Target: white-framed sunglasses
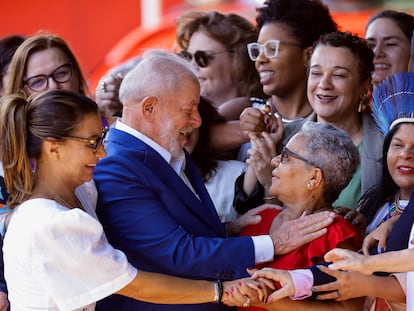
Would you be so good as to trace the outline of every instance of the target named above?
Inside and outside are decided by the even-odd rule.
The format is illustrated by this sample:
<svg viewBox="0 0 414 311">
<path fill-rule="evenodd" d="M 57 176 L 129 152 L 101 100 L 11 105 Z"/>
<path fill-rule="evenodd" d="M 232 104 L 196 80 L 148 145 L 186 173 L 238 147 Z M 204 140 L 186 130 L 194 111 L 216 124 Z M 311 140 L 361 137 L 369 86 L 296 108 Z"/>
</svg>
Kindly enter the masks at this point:
<svg viewBox="0 0 414 311">
<path fill-rule="evenodd" d="M 279 46 L 281 43 L 283 44 L 300 46 L 301 44 L 298 43 L 288 42 L 277 40 L 269 40 L 264 43 L 265 44 L 260 44 L 256 42 L 251 43 L 247 44 L 247 48 L 249 56 L 252 61 L 256 61 L 259 57 L 261 53 L 265 53 L 263 54 L 268 58 L 275 58 L 278 56 Z"/>
</svg>

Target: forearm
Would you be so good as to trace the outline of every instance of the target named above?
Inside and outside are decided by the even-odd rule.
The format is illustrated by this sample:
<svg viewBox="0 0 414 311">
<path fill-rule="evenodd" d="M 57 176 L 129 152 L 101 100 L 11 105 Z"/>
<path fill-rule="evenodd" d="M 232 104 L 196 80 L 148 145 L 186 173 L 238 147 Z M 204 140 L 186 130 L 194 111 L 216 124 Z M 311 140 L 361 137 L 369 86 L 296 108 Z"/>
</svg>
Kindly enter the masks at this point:
<svg viewBox="0 0 414 311">
<path fill-rule="evenodd" d="M 365 298 L 359 298 L 341 302 L 331 301 L 333 300 L 325 301 L 308 300 L 298 301 L 294 301 L 288 298 L 284 298 L 273 303 L 261 306 L 268 310 L 273 311 L 289 311 L 293 310 L 298 311 L 318 311 L 322 310 L 333 311 L 339 310 L 350 311 L 358 311 L 362 310 Z"/>
<path fill-rule="evenodd" d="M 249 196 L 255 188 L 258 181 L 255 174 L 254 169 L 250 166 L 248 166 L 248 167 L 245 174 L 243 182 L 243 190 L 247 196 Z"/>
<path fill-rule="evenodd" d="M 142 271 L 138 271 L 137 275 L 132 282 L 116 293 L 118 294 L 142 301 L 163 304 L 193 304 L 213 302 L 215 297 L 215 283 L 211 281 L 194 280 L 179 278 L 171 276 Z"/>
<path fill-rule="evenodd" d="M 220 151 L 225 151 L 233 149 L 238 147 L 250 139 L 244 134 L 240 128 L 239 121 L 230 121 L 214 125 L 211 129 L 211 135 L 212 139 L 211 140 L 213 144 L 213 148 Z"/>
<path fill-rule="evenodd" d="M 414 248 L 410 248 L 399 251 L 387 252 L 382 254 L 364 257 L 364 266 L 369 268 L 373 272 L 377 271 L 386 272 L 406 272 L 414 270 L 414 262 L 412 259 L 414 255 Z"/>
<path fill-rule="evenodd" d="M 367 296 L 384 298 L 384 299 L 396 302 L 405 302 L 405 294 L 398 281 L 395 277 L 391 276 L 377 276 L 373 275 L 366 277 L 366 281 L 359 282 L 358 287 L 362 296 Z"/>
</svg>

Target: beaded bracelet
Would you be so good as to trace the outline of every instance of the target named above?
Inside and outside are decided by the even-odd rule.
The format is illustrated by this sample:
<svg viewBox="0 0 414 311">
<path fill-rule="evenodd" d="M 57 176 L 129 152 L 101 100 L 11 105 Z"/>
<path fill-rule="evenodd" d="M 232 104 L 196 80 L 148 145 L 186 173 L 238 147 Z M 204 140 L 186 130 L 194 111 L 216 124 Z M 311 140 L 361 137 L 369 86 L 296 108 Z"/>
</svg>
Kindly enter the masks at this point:
<svg viewBox="0 0 414 311">
<path fill-rule="evenodd" d="M 217 303 L 221 303 L 223 295 L 223 285 L 221 281 L 222 280 L 216 280 L 215 285 L 215 291 L 214 302 Z"/>
</svg>

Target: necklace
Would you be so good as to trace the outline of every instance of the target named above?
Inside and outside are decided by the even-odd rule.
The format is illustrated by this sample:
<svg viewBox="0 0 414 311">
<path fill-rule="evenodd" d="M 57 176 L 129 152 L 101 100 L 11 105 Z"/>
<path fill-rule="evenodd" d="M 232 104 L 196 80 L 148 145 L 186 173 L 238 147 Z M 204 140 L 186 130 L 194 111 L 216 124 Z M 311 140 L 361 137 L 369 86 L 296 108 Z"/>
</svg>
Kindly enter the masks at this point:
<svg viewBox="0 0 414 311">
<path fill-rule="evenodd" d="M 47 183 L 43 182 L 42 182 L 55 200 L 67 207 L 72 209 L 75 208 L 79 208 L 83 210 L 82 204 L 81 203 L 75 195 L 76 204 L 74 205 L 70 204 L 63 198 L 49 187 Z"/>
<path fill-rule="evenodd" d="M 386 221 L 392 217 L 396 215 L 399 215 L 403 213 L 405 209 L 405 207 L 401 207 L 399 201 L 399 192 L 397 192 L 392 203 L 390 201 L 388 212 L 382 220 L 381 223 L 385 222 Z"/>
</svg>

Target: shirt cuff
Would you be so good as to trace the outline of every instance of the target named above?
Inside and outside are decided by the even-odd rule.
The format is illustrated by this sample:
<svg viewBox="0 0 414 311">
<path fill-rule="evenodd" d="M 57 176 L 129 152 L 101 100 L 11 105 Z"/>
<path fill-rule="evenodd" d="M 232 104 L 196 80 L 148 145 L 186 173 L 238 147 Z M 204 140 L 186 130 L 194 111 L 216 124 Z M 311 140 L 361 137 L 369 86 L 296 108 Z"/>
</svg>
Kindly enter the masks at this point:
<svg viewBox="0 0 414 311">
<path fill-rule="evenodd" d="M 313 283 L 314 281 L 312 272 L 308 269 L 296 269 L 298 270 L 294 270 L 288 271 L 290 274 L 292 278 L 295 289 L 295 295 L 290 297 L 293 300 L 302 300 L 311 296 L 312 294 L 311 288 L 313 287 Z"/>
<path fill-rule="evenodd" d="M 255 264 L 267 262 L 273 260 L 274 256 L 274 249 L 273 242 L 270 236 L 268 235 L 262 235 L 260 236 L 255 236 L 251 237 L 254 245 L 255 255 Z"/>
</svg>

